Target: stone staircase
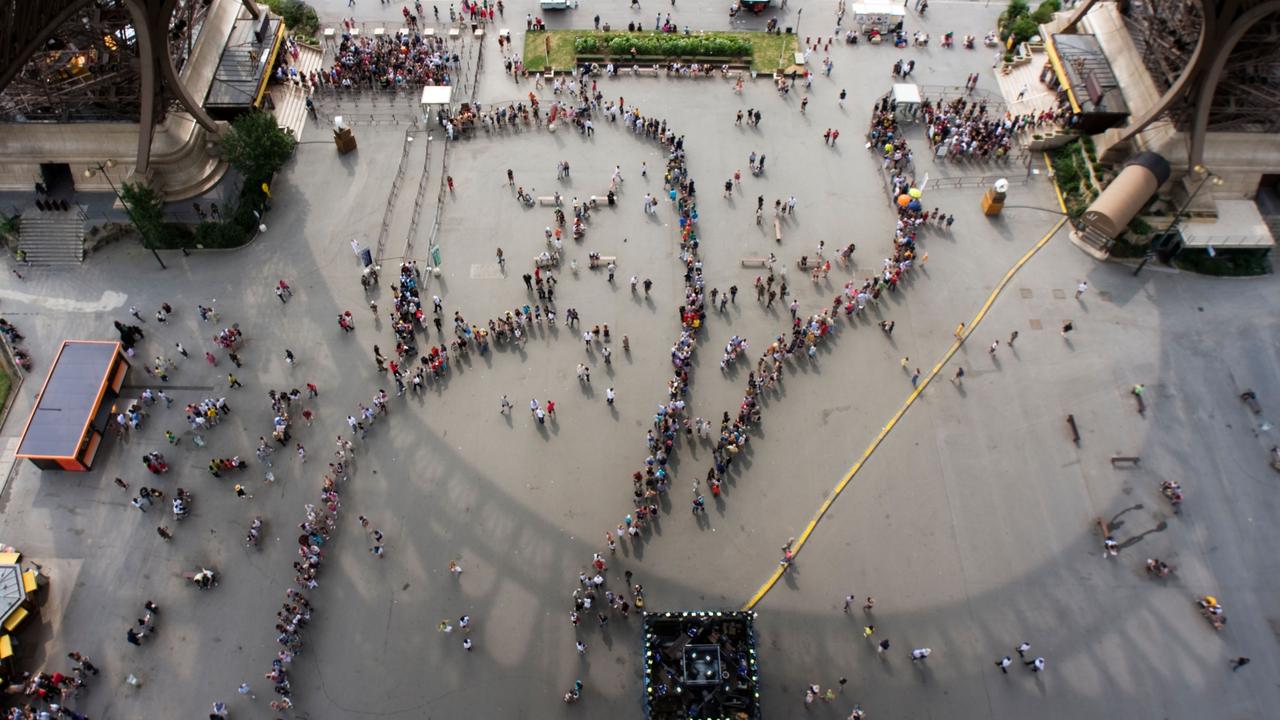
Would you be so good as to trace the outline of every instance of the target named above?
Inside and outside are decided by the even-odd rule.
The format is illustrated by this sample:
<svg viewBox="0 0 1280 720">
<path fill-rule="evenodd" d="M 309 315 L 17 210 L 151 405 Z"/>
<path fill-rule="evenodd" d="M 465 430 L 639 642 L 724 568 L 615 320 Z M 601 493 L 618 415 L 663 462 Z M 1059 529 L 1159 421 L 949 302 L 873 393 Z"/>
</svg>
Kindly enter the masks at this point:
<svg viewBox="0 0 1280 720">
<path fill-rule="evenodd" d="M 274 107 L 273 112 L 280 126 L 293 132 L 295 138 L 300 140 L 307 121 L 307 115 L 305 103 L 308 94 L 306 88 L 287 83 L 273 85 L 270 91 Z M 309 75 L 312 71 L 321 69 L 323 61 L 323 52 L 319 49 L 303 44 L 298 44 L 299 57 L 292 65 L 302 75 Z"/>
<path fill-rule="evenodd" d="M 61 267 L 79 265 L 84 260 L 84 232 L 85 216 L 79 206 L 72 206 L 71 210 L 64 212 L 44 212 L 32 209 L 22 215 L 20 222 L 18 248 L 24 252 L 28 263 L 38 267 Z"/>
</svg>

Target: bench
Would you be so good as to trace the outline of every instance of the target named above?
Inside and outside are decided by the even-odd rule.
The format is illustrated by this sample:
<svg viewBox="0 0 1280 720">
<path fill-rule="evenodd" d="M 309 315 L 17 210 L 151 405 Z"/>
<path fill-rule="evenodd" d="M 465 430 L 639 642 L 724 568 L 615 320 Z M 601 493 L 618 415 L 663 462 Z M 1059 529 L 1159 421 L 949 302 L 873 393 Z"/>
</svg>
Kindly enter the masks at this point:
<svg viewBox="0 0 1280 720">
<path fill-rule="evenodd" d="M 536 268 L 547 268 L 554 267 L 559 265 L 559 257 L 553 254 L 548 258 L 544 258 L 540 255 L 536 255 L 532 258 Z"/>
<path fill-rule="evenodd" d="M 537 198 L 539 205 L 546 206 L 554 206 L 558 207 L 562 205 L 563 199 L 561 196 L 561 202 L 557 202 L 555 196 L 541 196 Z"/>
<path fill-rule="evenodd" d="M 1069 414 L 1066 418 L 1066 421 L 1069 427 L 1072 437 L 1072 441 L 1078 448 L 1080 444 L 1080 434 L 1073 414 Z"/>
<path fill-rule="evenodd" d="M 776 242 L 781 243 L 782 241 L 782 236 L 780 220 L 776 215 L 774 219 L 774 224 L 775 238 Z"/>
<path fill-rule="evenodd" d="M 660 69 L 651 65 L 649 66 L 632 66 L 632 73 L 638 75 L 650 75 L 648 76 L 658 77 Z"/>
<path fill-rule="evenodd" d="M 1138 466 L 1140 463 L 1140 456 L 1114 456 L 1109 459 L 1113 467 L 1122 464 L 1127 464 L 1133 466 Z"/>
<path fill-rule="evenodd" d="M 613 262 L 616 266 L 617 256 L 599 256 L 599 257 L 590 258 L 589 267 L 594 268 L 601 267 L 605 267 L 609 264 Z"/>
<path fill-rule="evenodd" d="M 36 571 L 32 570 L 27 570 L 22 575 L 25 592 L 29 595 L 34 594 L 38 589 L 38 581 Z"/>
<path fill-rule="evenodd" d="M 742 258 L 741 263 L 742 267 L 766 267 L 768 264 L 768 259 L 764 257 L 748 257 Z"/>
</svg>

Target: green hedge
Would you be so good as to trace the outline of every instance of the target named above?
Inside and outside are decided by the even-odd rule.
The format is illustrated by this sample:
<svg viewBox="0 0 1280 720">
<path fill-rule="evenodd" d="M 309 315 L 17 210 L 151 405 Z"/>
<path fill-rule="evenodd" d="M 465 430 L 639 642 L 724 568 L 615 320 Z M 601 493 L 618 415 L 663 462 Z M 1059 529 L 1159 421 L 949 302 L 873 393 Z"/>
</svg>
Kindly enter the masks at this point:
<svg viewBox="0 0 1280 720">
<path fill-rule="evenodd" d="M 752 43 L 744 39 L 728 37 L 705 37 L 658 33 L 638 34 L 603 34 L 576 38 L 574 45 L 575 52 L 582 54 L 607 54 L 617 56 L 627 56 L 634 49 L 637 55 L 671 57 L 743 57 L 752 55 Z"/>
<path fill-rule="evenodd" d="M 1265 275 L 1271 272 L 1271 265 L 1265 254 L 1256 250 L 1220 250 L 1212 257 L 1204 249 L 1189 249 L 1181 252 L 1174 258 L 1174 265 L 1183 270 L 1211 276 L 1240 277 Z"/>
</svg>

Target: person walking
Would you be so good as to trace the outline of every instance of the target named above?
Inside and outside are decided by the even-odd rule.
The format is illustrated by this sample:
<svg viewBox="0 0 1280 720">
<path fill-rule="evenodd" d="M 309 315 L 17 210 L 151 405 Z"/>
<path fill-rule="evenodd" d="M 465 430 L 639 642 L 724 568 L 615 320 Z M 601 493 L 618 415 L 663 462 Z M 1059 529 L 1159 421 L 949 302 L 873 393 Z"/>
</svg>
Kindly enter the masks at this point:
<svg viewBox="0 0 1280 720">
<path fill-rule="evenodd" d="M 182 357 L 187 358 L 189 357 L 189 353 L 183 346 L 180 342 L 176 342 L 175 345 L 177 351 Z"/>
<path fill-rule="evenodd" d="M 290 366 L 294 365 L 296 359 L 293 353 L 290 349 L 286 349 L 284 355 L 286 361 Z"/>
<path fill-rule="evenodd" d="M 157 532 L 162 539 L 166 541 L 169 541 L 173 539 L 173 535 L 169 528 L 165 526 L 157 526 Z"/>
<path fill-rule="evenodd" d="M 932 652 L 931 648 L 924 647 L 922 648 L 917 648 L 912 650 L 910 657 L 913 662 L 923 661 L 929 657 Z"/>
<path fill-rule="evenodd" d="M 1045 667 L 1045 658 L 1038 656 L 1030 661 L 1024 661 L 1024 665 L 1029 667 L 1030 671 L 1038 673 L 1043 671 Z"/>
<path fill-rule="evenodd" d="M 1000 668 L 1002 674 L 1008 674 L 1007 668 L 1011 665 L 1012 661 L 1011 657 L 1006 655 L 999 660 L 995 661 L 995 665 Z"/>
<path fill-rule="evenodd" d="M 1019 335 L 1018 330 L 1013 330 L 1011 333 L 1007 342 L 1007 345 L 1011 348 L 1013 347 L 1015 342 Z"/>
<path fill-rule="evenodd" d="M 227 376 L 227 380 L 229 389 L 242 388 L 243 386 L 236 376 L 236 375 L 229 373 Z"/>
<path fill-rule="evenodd" d="M 500 414 L 509 414 L 513 408 L 513 406 L 509 401 L 507 395 L 503 394 L 500 399 L 500 408 L 499 410 Z"/>
<path fill-rule="evenodd" d="M 918 383 L 921 376 L 921 368 L 916 368 L 910 378 L 913 389 L 918 387 Z"/>
<path fill-rule="evenodd" d="M 1239 656 L 1231 661 L 1231 667 L 1233 672 L 1250 663 L 1251 659 L 1245 656 Z"/>
<path fill-rule="evenodd" d="M 996 352 L 1000 343 L 998 339 L 993 341 L 989 347 L 989 351 L 988 351 L 990 355 L 994 355 Z"/>
<path fill-rule="evenodd" d="M 1072 321 L 1066 321 L 1062 327 L 1061 332 L 1062 337 L 1065 339 L 1068 333 L 1074 330 L 1074 326 Z"/>
<path fill-rule="evenodd" d="M 1015 648 L 1020 658 L 1025 659 L 1026 653 L 1031 647 L 1030 643 L 1023 641 Z"/>
<path fill-rule="evenodd" d="M 505 259 L 503 251 L 501 247 L 496 248 L 496 254 L 497 262 L 499 266 L 501 271 L 505 272 Z"/>
<path fill-rule="evenodd" d="M 952 379 L 953 384 L 957 386 L 961 384 L 963 379 L 965 375 L 964 367 L 958 367 Z"/>
<path fill-rule="evenodd" d="M 613 406 L 615 399 L 615 393 L 614 388 L 611 387 L 606 390 L 606 401 L 609 406 Z"/>
<path fill-rule="evenodd" d="M 1075 294 L 1075 299 L 1079 300 L 1085 293 L 1088 289 L 1088 281 L 1081 281 L 1077 286 Z"/>
</svg>

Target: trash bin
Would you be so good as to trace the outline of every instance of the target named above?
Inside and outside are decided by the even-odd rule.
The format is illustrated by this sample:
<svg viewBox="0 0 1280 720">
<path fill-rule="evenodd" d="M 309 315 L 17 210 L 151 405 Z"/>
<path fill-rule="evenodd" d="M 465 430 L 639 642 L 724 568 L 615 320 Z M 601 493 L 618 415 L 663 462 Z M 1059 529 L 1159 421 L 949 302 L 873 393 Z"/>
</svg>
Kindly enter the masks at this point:
<svg viewBox="0 0 1280 720">
<path fill-rule="evenodd" d="M 371 249 L 365 248 L 360 251 L 360 257 L 363 267 L 367 267 L 373 264 Z"/>
</svg>

